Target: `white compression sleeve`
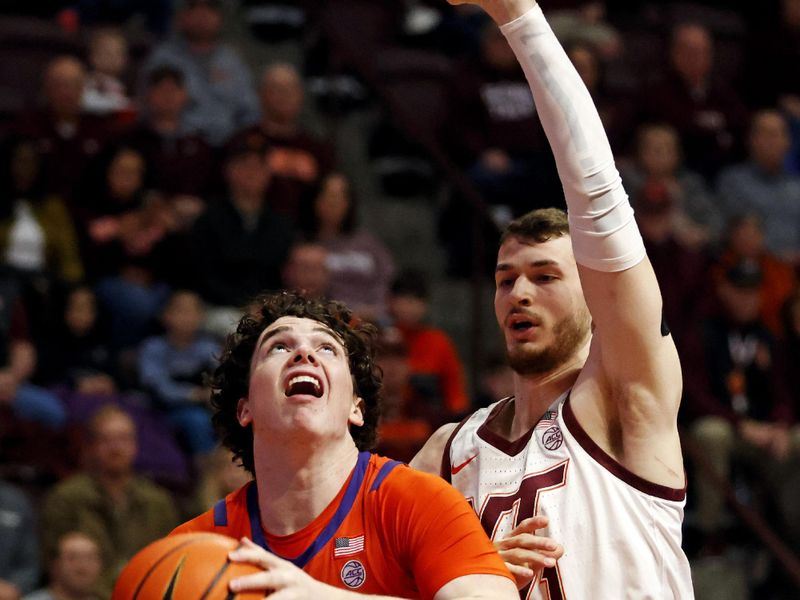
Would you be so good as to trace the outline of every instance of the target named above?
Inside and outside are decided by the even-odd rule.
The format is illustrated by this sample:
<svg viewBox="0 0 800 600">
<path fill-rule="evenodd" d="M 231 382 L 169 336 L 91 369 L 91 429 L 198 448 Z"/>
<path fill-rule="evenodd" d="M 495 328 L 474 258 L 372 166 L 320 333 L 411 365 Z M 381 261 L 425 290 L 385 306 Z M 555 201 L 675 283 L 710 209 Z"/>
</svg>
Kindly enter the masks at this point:
<svg viewBox="0 0 800 600">
<path fill-rule="evenodd" d="M 645 256 L 644 245 L 614 161 L 612 152 L 600 118 L 589 92 L 545 19 L 537 3 L 530 11 L 500 27 L 523 69 L 532 91 L 540 118 L 553 151 L 567 202 L 573 248 L 577 263 L 595 270 L 608 272 L 623 271 L 639 263 Z"/>
</svg>

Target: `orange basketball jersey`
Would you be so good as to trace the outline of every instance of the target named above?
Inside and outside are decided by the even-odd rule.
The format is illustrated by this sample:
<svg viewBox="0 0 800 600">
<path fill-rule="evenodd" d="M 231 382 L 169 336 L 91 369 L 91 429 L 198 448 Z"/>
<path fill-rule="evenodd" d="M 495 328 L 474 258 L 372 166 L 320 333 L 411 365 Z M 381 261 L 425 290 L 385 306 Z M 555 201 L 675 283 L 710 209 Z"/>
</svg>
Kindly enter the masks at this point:
<svg viewBox="0 0 800 600">
<path fill-rule="evenodd" d="M 264 531 L 261 524 L 256 483 L 251 482 L 219 501 L 214 508 L 177 528 L 173 533 L 213 531 L 237 538 L 248 537 L 267 550 L 294 563 L 316 579 L 337 587 L 367 594 L 380 594 L 430 599 L 449 581 L 465 575 L 487 574 L 511 577 L 482 528 L 474 512 L 460 494 L 440 478 L 412 470 L 406 465 L 362 451 L 349 479 L 328 507 L 308 526 L 290 536 L 274 536 Z"/>
</svg>

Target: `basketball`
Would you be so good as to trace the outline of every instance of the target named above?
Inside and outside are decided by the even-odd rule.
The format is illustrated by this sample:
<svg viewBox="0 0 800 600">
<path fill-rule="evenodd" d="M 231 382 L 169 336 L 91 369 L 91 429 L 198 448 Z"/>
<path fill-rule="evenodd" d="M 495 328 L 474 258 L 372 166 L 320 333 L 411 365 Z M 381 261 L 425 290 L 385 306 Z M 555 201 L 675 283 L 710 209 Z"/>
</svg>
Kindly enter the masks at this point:
<svg viewBox="0 0 800 600">
<path fill-rule="evenodd" d="M 229 596 L 228 582 L 237 577 L 262 571 L 258 566 L 230 562 L 227 557 L 228 553 L 239 545 L 238 540 L 214 533 L 188 533 L 163 538 L 145 547 L 133 557 L 120 574 L 113 591 L 112 600 L 152 600 L 156 599 L 197 600 L 223 600 L 227 599 L 252 600 L 264 597 L 264 592 L 245 592 Z"/>
</svg>

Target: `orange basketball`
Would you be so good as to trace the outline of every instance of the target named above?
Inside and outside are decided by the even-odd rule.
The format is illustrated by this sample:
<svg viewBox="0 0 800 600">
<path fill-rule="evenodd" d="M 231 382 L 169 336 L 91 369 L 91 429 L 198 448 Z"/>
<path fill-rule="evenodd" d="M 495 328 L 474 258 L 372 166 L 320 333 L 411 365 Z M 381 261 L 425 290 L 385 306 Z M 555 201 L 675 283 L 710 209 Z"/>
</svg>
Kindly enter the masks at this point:
<svg viewBox="0 0 800 600">
<path fill-rule="evenodd" d="M 115 585 L 111 600 L 225 600 L 234 598 L 238 600 L 253 600 L 265 597 L 263 592 L 245 592 L 229 596 L 228 582 L 237 577 L 261 571 L 256 565 L 229 562 L 227 557 L 228 553 L 240 544 L 237 540 L 216 533 L 188 533 L 163 538 L 149 545 L 136 554 L 122 571 Z"/>
</svg>

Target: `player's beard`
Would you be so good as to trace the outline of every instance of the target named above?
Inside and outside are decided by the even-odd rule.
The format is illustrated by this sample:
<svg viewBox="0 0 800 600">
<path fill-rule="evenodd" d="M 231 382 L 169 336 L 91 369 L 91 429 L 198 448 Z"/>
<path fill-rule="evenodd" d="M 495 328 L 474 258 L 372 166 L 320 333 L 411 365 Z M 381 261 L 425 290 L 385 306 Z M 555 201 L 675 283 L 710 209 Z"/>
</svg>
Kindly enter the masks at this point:
<svg viewBox="0 0 800 600">
<path fill-rule="evenodd" d="M 519 375 L 537 375 L 549 372 L 571 359 L 584 344 L 591 329 L 591 318 L 587 311 L 582 310 L 575 314 L 565 317 L 555 324 L 552 330 L 555 341 L 547 347 L 538 349 L 528 349 L 521 345 L 510 350 L 507 346 L 506 353 L 509 366 Z"/>
</svg>

